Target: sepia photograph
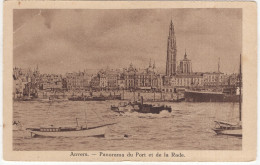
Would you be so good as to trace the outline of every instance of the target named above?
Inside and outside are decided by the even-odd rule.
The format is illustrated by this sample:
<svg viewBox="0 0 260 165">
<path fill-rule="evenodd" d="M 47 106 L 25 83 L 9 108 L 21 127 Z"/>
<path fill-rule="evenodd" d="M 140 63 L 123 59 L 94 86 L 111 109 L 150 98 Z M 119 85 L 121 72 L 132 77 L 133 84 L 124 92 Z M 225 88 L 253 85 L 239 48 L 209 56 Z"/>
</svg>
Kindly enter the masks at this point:
<svg viewBox="0 0 260 165">
<path fill-rule="evenodd" d="M 250 110 L 245 108 L 245 99 L 244 92 L 249 92 L 247 83 L 244 79 L 246 62 L 245 58 L 248 54 L 244 53 L 246 48 L 243 44 L 244 34 L 243 15 L 244 10 L 238 7 L 230 8 L 201 8 L 197 7 L 177 8 L 172 7 L 164 8 L 71 8 L 63 8 L 31 7 L 29 8 L 15 8 L 10 12 L 12 16 L 12 31 L 11 54 L 12 78 L 10 96 L 12 110 L 7 110 L 10 115 L 11 145 L 11 151 L 67 151 L 67 157 L 107 157 L 111 158 L 133 157 L 138 158 L 161 157 L 184 158 L 190 156 L 183 152 L 157 153 L 144 153 L 135 151 L 244 151 L 245 127 L 244 115 Z"/>
<path fill-rule="evenodd" d="M 242 87 L 241 55 L 242 47 L 242 9 L 154 9 L 106 10 L 84 10 L 18 9 L 13 11 L 14 16 L 13 29 L 13 61 L 14 65 L 13 72 L 14 87 L 13 94 L 13 150 L 106 150 L 167 149 L 203 149 L 242 150 L 242 123 L 241 119 L 242 111 L 241 107 Z"/>
</svg>

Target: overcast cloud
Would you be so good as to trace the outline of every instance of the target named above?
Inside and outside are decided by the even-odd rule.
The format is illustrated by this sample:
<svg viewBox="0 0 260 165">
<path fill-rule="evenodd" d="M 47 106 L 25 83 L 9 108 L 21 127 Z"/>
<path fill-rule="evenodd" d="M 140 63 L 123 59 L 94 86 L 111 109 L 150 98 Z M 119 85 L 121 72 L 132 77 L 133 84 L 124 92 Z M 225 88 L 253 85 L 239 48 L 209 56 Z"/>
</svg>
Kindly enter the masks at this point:
<svg viewBox="0 0 260 165">
<path fill-rule="evenodd" d="M 242 51 L 242 9 L 163 9 L 113 10 L 40 10 L 16 9 L 14 12 L 14 23 L 13 27 L 14 31 L 14 41 L 13 45 L 14 65 L 25 68 L 29 67 L 33 68 L 38 64 L 42 73 L 63 73 L 88 69 L 94 70 L 106 67 L 115 68 L 127 67 L 132 62 L 136 67 L 141 68 L 148 64 L 150 58 L 155 61 L 157 67 L 160 72 L 164 73 L 165 69 L 167 46 L 167 40 L 170 21 L 172 19 L 174 24 L 177 42 L 177 60 L 182 59 L 186 48 L 188 56 L 192 61 L 193 71 L 216 71 L 219 56 L 221 60 L 221 71 L 227 73 L 238 72 L 239 60 L 239 55 Z"/>
</svg>

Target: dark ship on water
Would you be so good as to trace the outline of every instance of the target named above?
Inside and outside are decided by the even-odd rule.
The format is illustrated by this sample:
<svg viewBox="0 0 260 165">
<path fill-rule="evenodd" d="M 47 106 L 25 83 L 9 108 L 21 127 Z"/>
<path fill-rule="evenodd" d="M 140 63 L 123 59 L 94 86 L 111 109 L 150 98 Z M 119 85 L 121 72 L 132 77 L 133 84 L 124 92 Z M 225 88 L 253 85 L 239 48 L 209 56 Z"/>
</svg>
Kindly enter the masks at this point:
<svg viewBox="0 0 260 165">
<path fill-rule="evenodd" d="M 223 87 L 222 92 L 208 91 L 185 91 L 184 95 L 185 101 L 190 102 L 239 102 L 239 95 L 236 94 L 236 88 L 224 88 Z"/>
<path fill-rule="evenodd" d="M 143 97 L 141 97 L 141 101 L 140 102 L 138 101 L 131 102 L 119 105 L 120 106 L 116 106 L 112 105 L 111 108 L 114 112 L 122 113 L 126 112 L 123 110 L 119 110 L 122 108 L 126 108 L 127 106 L 131 107 L 131 110 L 132 112 L 145 113 L 159 114 L 162 111 L 168 111 L 170 113 L 172 112 L 172 108 L 170 106 L 164 105 L 156 105 L 148 104 L 144 104 L 143 99 Z"/>
<path fill-rule="evenodd" d="M 170 106 L 163 105 L 155 106 L 151 104 L 144 104 L 143 101 L 143 97 L 141 97 L 141 101 L 139 102 L 137 102 L 132 105 L 137 106 L 138 106 L 138 109 L 134 110 L 137 112 L 142 113 L 148 113 L 159 114 L 160 112 L 165 110 L 169 112 L 169 114 L 172 110 Z"/>
</svg>

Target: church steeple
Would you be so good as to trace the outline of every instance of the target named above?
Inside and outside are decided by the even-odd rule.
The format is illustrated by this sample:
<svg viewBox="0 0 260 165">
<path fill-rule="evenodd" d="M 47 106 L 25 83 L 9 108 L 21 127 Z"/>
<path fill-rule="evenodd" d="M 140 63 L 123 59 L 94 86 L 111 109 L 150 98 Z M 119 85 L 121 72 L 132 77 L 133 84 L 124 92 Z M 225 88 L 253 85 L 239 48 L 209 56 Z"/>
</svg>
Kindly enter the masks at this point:
<svg viewBox="0 0 260 165">
<path fill-rule="evenodd" d="M 168 39 L 167 52 L 166 69 L 166 75 L 168 76 L 172 76 L 176 74 L 176 56 L 177 54 L 176 41 L 174 28 L 173 21 L 171 20 L 169 28 L 169 34 Z"/>
<path fill-rule="evenodd" d="M 192 66 L 191 59 L 190 61 L 187 57 L 186 48 L 185 50 L 184 59 L 180 61 L 180 65 L 179 70 L 180 68 L 180 73 L 185 74 L 191 74 L 192 72 Z"/>
<path fill-rule="evenodd" d="M 171 21 L 169 29 L 169 36 L 175 35 L 174 34 L 174 26 L 172 20 Z"/>
<path fill-rule="evenodd" d="M 184 59 L 187 59 L 186 48 L 185 51 Z"/>
</svg>

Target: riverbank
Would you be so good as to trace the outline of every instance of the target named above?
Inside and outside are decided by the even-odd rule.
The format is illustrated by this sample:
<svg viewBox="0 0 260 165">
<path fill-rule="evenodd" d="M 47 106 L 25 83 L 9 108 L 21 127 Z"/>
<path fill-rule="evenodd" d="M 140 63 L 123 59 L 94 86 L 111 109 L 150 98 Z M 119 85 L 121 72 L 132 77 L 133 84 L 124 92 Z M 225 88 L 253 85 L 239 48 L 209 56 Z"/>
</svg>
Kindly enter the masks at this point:
<svg viewBox="0 0 260 165">
<path fill-rule="evenodd" d="M 145 102 L 146 101 L 169 101 L 176 100 L 180 99 L 184 97 L 184 95 L 180 93 L 170 93 L 154 92 L 150 92 L 140 91 L 136 92 L 130 91 L 117 90 L 115 91 L 100 91 L 96 92 L 78 91 L 67 91 L 63 92 L 43 91 L 38 91 L 38 100 L 45 99 L 53 99 L 51 98 L 60 99 L 67 99 L 73 96 L 84 96 L 88 97 L 95 96 L 106 96 L 121 95 L 122 100 L 126 100 L 133 101 L 140 100 L 142 96 Z"/>
</svg>

